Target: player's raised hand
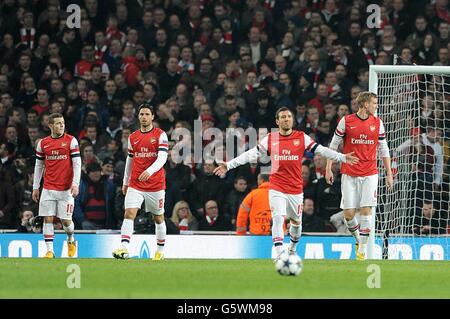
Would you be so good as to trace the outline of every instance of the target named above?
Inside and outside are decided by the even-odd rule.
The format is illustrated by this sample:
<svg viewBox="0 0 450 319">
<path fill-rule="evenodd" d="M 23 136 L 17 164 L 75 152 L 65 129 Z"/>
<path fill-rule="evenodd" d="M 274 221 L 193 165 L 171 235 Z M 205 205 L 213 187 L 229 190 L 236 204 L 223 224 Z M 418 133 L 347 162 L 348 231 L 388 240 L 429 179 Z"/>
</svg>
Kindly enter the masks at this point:
<svg viewBox="0 0 450 319">
<path fill-rule="evenodd" d="M 32 193 L 32 198 L 34 202 L 38 203 L 39 199 L 39 189 L 34 189 Z"/>
<path fill-rule="evenodd" d="M 345 154 L 344 154 L 346 159 L 346 163 L 353 165 L 353 164 L 357 164 L 359 162 L 359 158 L 353 155 L 355 153 L 353 152 Z"/>
<path fill-rule="evenodd" d="M 123 195 L 126 195 L 128 187 L 128 185 L 123 185 L 122 187 L 122 191 Z"/>
<path fill-rule="evenodd" d="M 138 178 L 138 180 L 144 182 L 148 180 L 150 176 L 150 175 L 147 171 L 143 171 Z"/>
<path fill-rule="evenodd" d="M 72 185 L 71 189 L 70 190 L 72 197 L 74 197 L 74 198 L 78 195 L 79 191 L 79 189 L 78 185 Z"/>
<path fill-rule="evenodd" d="M 393 190 L 393 176 L 391 175 L 387 175 L 386 178 L 386 185 L 388 190 L 391 191 Z"/>
<path fill-rule="evenodd" d="M 226 164 L 227 163 L 220 163 L 219 166 L 214 169 L 213 173 L 218 176 L 222 177 L 226 174 L 228 170 Z"/>
<path fill-rule="evenodd" d="M 332 185 L 334 181 L 334 176 L 332 171 L 330 170 L 326 170 L 325 179 L 326 177 L 326 182 L 330 185 Z"/>
</svg>

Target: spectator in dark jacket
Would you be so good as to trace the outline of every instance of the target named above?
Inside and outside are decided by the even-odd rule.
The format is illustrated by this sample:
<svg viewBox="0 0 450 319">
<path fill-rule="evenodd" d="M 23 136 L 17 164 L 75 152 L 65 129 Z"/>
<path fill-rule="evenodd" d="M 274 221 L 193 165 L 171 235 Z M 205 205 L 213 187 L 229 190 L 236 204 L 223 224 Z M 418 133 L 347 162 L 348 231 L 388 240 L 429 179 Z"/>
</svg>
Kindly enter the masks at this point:
<svg viewBox="0 0 450 319">
<path fill-rule="evenodd" d="M 0 229 L 8 229 L 13 228 L 16 221 L 16 204 L 14 190 L 9 183 L 5 182 L 4 175 L 3 173 L 0 173 Z"/>
<path fill-rule="evenodd" d="M 316 202 L 317 206 L 316 210 L 318 214 L 318 216 L 322 218 L 326 221 L 330 221 L 330 216 L 340 211 L 341 193 L 341 176 L 339 172 L 339 164 L 333 163 L 332 169 L 334 177 L 334 181 L 333 185 L 328 185 L 324 177 L 318 179 L 317 183 Z"/>
<path fill-rule="evenodd" d="M 183 163 L 175 163 L 171 156 L 171 152 L 169 152 L 168 159 L 165 166 L 166 172 L 166 185 L 165 212 L 166 216 L 171 217 L 171 213 L 173 210 L 175 204 L 183 199 L 184 195 L 190 184 L 190 179 L 191 169 Z"/>
<path fill-rule="evenodd" d="M 445 218 L 440 218 L 439 213 L 435 208 L 431 200 L 425 200 L 423 203 L 421 208 L 417 209 L 414 220 L 413 231 L 416 235 L 425 235 L 427 236 L 433 234 L 445 234 L 446 232 Z"/>
<path fill-rule="evenodd" d="M 325 230 L 325 224 L 324 220 L 320 217 L 316 215 L 316 213 L 314 209 L 314 202 L 311 198 L 306 198 L 304 201 L 303 209 L 302 222 L 302 231 L 305 232 L 324 232 Z"/>
<path fill-rule="evenodd" d="M 211 200 L 206 202 L 204 207 L 205 211 L 205 215 L 200 219 L 199 230 L 206 231 L 227 231 L 231 230 L 231 225 L 223 215 L 219 213 L 218 202 Z"/>
<path fill-rule="evenodd" d="M 274 119 L 275 117 L 275 110 L 273 106 L 269 97 L 269 93 L 263 89 L 257 91 L 256 105 L 252 109 L 247 115 L 247 116 L 255 129 L 263 128 L 267 128 L 269 129 L 275 125 Z"/>
<path fill-rule="evenodd" d="M 234 187 L 228 194 L 225 200 L 224 207 L 224 217 L 230 222 L 232 226 L 232 230 L 235 230 L 236 226 L 236 220 L 239 207 L 241 203 L 247 194 L 248 193 L 247 189 L 248 183 L 247 185 L 247 181 L 244 177 L 240 176 L 235 179 L 234 183 Z"/>
<path fill-rule="evenodd" d="M 198 218 L 204 214 L 204 209 L 203 207 L 208 200 L 215 200 L 219 205 L 220 208 L 223 203 L 223 200 L 226 193 L 226 185 L 224 180 L 217 176 L 213 174 L 214 169 L 216 168 L 216 164 L 212 161 L 206 160 L 203 166 L 203 170 L 201 174 L 193 183 L 192 188 L 190 192 L 191 196 L 190 205 L 193 209 L 194 216 Z"/>
<path fill-rule="evenodd" d="M 81 179 L 79 189 L 79 195 L 76 197 L 73 217 L 79 228 L 86 229 L 110 229 L 116 226 L 114 218 L 114 208 L 115 186 L 110 179 L 105 176 L 101 176 L 101 166 L 97 163 L 92 163 L 87 166 L 87 176 L 85 176 Z"/>
</svg>

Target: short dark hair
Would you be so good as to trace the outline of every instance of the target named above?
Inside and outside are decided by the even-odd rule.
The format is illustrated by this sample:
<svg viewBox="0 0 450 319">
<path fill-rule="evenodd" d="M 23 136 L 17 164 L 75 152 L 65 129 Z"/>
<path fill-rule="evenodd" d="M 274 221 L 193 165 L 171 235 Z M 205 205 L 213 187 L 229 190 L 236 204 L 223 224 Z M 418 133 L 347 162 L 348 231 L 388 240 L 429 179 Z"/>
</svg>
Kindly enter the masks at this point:
<svg viewBox="0 0 450 319">
<path fill-rule="evenodd" d="M 59 113 L 53 113 L 51 114 L 50 114 L 48 119 L 50 124 L 53 124 L 54 120 L 54 119 L 59 118 L 63 118 L 63 115 Z"/>
<path fill-rule="evenodd" d="M 152 105 L 151 107 L 151 105 L 147 103 L 145 103 L 141 104 L 138 108 L 138 113 L 139 113 L 141 109 L 146 108 L 150 110 L 153 115 L 154 113 L 154 109 Z"/>
<path fill-rule="evenodd" d="M 243 180 L 247 182 L 247 178 L 243 177 L 245 176 L 240 175 L 234 179 L 234 183 L 236 183 L 240 180 Z"/>
<path fill-rule="evenodd" d="M 287 107 L 282 107 L 280 108 L 276 111 L 275 118 L 278 119 L 280 111 L 281 112 L 288 111 L 292 114 L 290 115 L 293 115 L 291 110 Z"/>
<path fill-rule="evenodd" d="M 15 151 L 15 144 L 14 144 L 10 142 L 4 142 L 0 143 L 0 145 L 5 145 L 5 147 L 7 151 L 9 154 L 13 154 Z"/>
<path fill-rule="evenodd" d="M 229 95 L 231 94 L 227 95 L 224 97 L 224 101 L 236 100 L 236 97 L 233 95 Z"/>
<path fill-rule="evenodd" d="M 264 182 L 268 182 L 269 180 L 270 175 L 268 174 L 264 174 L 260 173 L 258 176 L 258 178 L 262 179 Z"/>
</svg>

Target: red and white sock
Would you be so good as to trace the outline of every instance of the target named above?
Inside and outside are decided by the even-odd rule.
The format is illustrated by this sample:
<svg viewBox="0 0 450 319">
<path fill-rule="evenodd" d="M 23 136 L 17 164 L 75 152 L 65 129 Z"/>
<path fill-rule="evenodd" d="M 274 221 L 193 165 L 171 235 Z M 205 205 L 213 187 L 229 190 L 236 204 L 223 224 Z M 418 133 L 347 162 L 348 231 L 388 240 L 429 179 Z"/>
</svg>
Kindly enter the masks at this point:
<svg viewBox="0 0 450 319">
<path fill-rule="evenodd" d="M 291 223 L 290 226 L 289 232 L 290 234 L 290 241 L 289 252 L 291 253 L 295 253 L 296 251 L 297 246 L 301 236 L 302 228 L 302 224 L 296 225 L 295 225 Z"/>
<path fill-rule="evenodd" d="M 360 218 L 360 232 L 361 238 L 359 250 L 361 252 L 365 252 L 365 248 L 367 244 L 371 229 L 371 218 L 370 214 L 365 216 L 363 214 Z"/>
<path fill-rule="evenodd" d="M 166 235 L 167 230 L 165 221 L 164 221 L 160 224 L 155 223 L 155 230 L 157 242 L 157 252 L 163 252 L 165 243 Z"/>
<path fill-rule="evenodd" d="M 131 240 L 131 236 L 133 232 L 134 228 L 134 221 L 130 219 L 124 219 L 123 222 L 121 229 L 121 239 L 122 247 L 127 250 L 128 250 L 130 241 Z"/>
<path fill-rule="evenodd" d="M 68 237 L 68 242 L 74 242 L 74 224 L 72 220 L 71 223 L 68 227 L 67 225 L 67 227 L 63 225 L 63 229 L 64 229 Z"/>
<path fill-rule="evenodd" d="M 272 222 L 273 222 L 272 229 L 272 238 L 276 256 L 279 256 L 283 250 L 284 232 L 283 228 L 284 222 L 284 216 L 278 215 L 274 216 L 273 215 Z"/>
<path fill-rule="evenodd" d="M 350 220 L 346 220 L 344 217 L 344 222 L 347 227 L 347 228 L 355 239 L 358 244 L 361 242 L 360 237 L 360 226 L 355 216 Z"/>
<path fill-rule="evenodd" d="M 43 233 L 46 246 L 48 251 L 54 252 L 53 246 L 54 236 L 54 227 L 53 223 L 44 223 L 43 226 Z"/>
</svg>

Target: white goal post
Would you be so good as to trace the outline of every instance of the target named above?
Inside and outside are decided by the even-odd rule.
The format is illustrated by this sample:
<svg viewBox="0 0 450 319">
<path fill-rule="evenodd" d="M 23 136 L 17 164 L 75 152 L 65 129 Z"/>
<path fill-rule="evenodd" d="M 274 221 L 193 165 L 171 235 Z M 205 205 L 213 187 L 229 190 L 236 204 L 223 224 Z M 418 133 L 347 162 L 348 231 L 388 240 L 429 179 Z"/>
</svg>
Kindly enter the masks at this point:
<svg viewBox="0 0 450 319">
<path fill-rule="evenodd" d="M 421 143 L 416 141 L 420 138 L 418 131 L 424 135 L 424 123 L 437 123 L 435 129 L 448 134 L 448 114 L 450 90 L 450 66 L 384 65 L 370 65 L 369 70 L 369 90 L 378 96 L 378 115 L 383 121 L 386 127 L 386 133 L 392 159 L 395 178 L 393 192 L 387 192 L 385 185 L 385 171 L 379 158 L 378 162 L 379 174 L 378 207 L 373 209 L 371 233 L 369 238 L 367 255 L 368 259 L 391 258 L 392 254 L 388 249 L 389 236 L 395 236 L 399 238 L 407 238 L 411 241 L 420 241 L 427 237 L 437 237 L 444 238 L 445 243 L 443 248 L 444 254 L 449 254 L 448 237 L 448 195 L 437 192 L 433 190 L 429 191 L 429 186 L 433 187 L 437 180 L 439 172 L 439 163 L 434 162 L 434 166 L 429 171 L 427 178 L 431 175 L 431 184 L 429 178 L 423 181 L 424 188 L 417 188 L 417 175 L 412 175 L 417 171 L 423 172 L 425 167 L 431 167 L 427 162 L 427 154 L 415 154 L 413 145 Z M 416 212 L 423 203 L 428 203 L 428 199 L 442 210 L 446 207 L 447 211 L 437 217 L 440 226 L 427 236 L 416 232 L 415 224 L 417 215 L 410 211 Z M 424 111 L 424 103 L 442 109 L 437 116 L 433 109 L 433 118 L 427 116 L 429 109 Z M 448 176 L 441 181 L 444 189 L 448 189 Z M 399 155 L 400 150 L 408 149 L 408 155 Z M 381 245 L 375 245 L 375 238 L 381 239 Z M 441 165 L 447 169 L 445 162 Z M 418 147 L 423 150 L 423 145 Z M 426 150 L 430 149 L 425 145 Z"/>
</svg>

